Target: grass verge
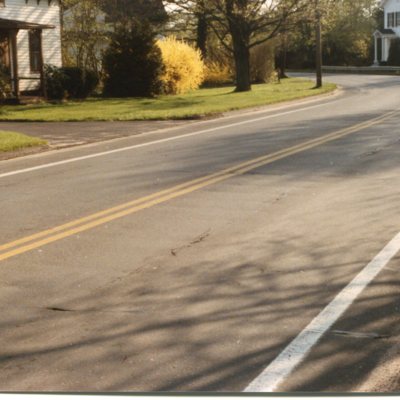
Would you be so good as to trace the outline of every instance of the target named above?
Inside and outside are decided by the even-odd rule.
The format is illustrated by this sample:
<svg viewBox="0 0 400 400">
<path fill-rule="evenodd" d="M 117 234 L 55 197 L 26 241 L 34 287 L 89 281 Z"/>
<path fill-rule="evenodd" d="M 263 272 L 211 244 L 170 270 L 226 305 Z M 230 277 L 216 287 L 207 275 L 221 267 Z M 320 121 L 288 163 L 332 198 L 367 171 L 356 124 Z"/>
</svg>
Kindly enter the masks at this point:
<svg viewBox="0 0 400 400">
<path fill-rule="evenodd" d="M 55 121 L 116 121 L 149 120 L 182 119 L 197 118 L 203 116 L 229 111 L 277 103 L 331 92 L 337 87 L 333 84 L 328 83 L 319 89 L 314 89 L 314 83 L 309 80 L 293 78 L 280 81 L 282 83 L 253 85 L 252 92 L 237 93 L 233 91 L 234 87 L 212 88 L 204 88 L 184 95 L 168 96 L 162 96 L 152 99 L 135 98 L 121 99 L 89 99 L 80 102 L 72 101 L 60 104 L 50 104 L 46 103 L 37 105 L 15 106 L 9 106 L 3 107 L 0 117 L 1 121 L 42 121 L 46 122 Z"/>
<path fill-rule="evenodd" d="M 28 136 L 20 133 L 7 131 L 0 131 L 0 152 L 5 152 L 19 150 L 24 148 L 44 145 L 48 142 L 39 138 Z"/>
</svg>

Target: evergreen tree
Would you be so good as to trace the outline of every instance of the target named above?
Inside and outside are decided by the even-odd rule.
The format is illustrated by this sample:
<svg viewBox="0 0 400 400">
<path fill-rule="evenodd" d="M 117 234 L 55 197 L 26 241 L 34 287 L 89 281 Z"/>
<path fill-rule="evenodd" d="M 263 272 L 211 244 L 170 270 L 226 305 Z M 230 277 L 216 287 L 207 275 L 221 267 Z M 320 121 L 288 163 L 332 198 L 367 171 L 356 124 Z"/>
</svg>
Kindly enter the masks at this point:
<svg viewBox="0 0 400 400">
<path fill-rule="evenodd" d="M 160 78 L 163 72 L 163 65 L 161 52 L 155 42 L 155 33 L 147 23 L 136 23 L 124 28 L 119 28 L 113 36 L 111 43 L 105 54 L 104 61 L 104 66 L 106 77 L 104 85 L 104 94 L 107 96 L 118 97 L 150 97 L 161 93 L 162 89 L 162 84 Z"/>
</svg>

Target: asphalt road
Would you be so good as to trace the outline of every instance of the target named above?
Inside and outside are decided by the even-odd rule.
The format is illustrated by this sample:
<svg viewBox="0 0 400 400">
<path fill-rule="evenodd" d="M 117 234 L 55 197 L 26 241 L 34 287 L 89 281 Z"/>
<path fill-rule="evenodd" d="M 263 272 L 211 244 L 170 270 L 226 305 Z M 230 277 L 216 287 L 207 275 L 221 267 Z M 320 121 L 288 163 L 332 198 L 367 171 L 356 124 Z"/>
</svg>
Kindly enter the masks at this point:
<svg viewBox="0 0 400 400">
<path fill-rule="evenodd" d="M 216 120 L 180 126 L 172 130 L 26 158 L 0 162 L 0 391 L 242 391 L 268 367 L 312 320 L 319 315 L 400 231 L 399 199 L 400 195 L 400 78 L 379 76 L 331 76 L 328 80 L 339 83 L 343 89 L 337 96 Z M 398 372 L 400 258 L 398 254 L 388 258 L 354 302 L 322 332 L 321 338 L 279 382 L 276 391 L 399 391 Z"/>
</svg>

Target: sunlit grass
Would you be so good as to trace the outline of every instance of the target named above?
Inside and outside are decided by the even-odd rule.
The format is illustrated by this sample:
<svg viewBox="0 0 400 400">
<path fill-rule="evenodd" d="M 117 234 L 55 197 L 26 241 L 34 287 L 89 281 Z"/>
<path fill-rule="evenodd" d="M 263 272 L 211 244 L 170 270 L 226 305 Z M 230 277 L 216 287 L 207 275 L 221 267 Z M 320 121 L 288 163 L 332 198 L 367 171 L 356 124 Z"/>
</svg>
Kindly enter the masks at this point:
<svg viewBox="0 0 400 400">
<path fill-rule="evenodd" d="M 14 132 L 4 131 L 0 131 L 0 152 L 4 152 L 18 150 L 28 147 L 31 147 L 45 145 L 47 142 L 44 140 L 38 138 L 25 135 L 20 133 Z"/>
<path fill-rule="evenodd" d="M 210 88 L 201 89 L 184 95 L 170 96 L 161 96 L 153 99 L 143 98 L 113 99 L 92 98 L 85 101 L 72 101 L 60 104 L 54 104 L 44 103 L 35 105 L 17 106 L 5 106 L 0 114 L 0 120 L 19 121 L 113 121 L 136 120 L 157 120 L 194 118 L 234 110 L 265 105 L 327 93 L 335 89 L 335 85 L 327 83 L 321 89 L 314 89 L 314 83 L 304 79 L 292 78 L 283 80 L 279 83 L 254 85 L 251 92 L 238 93 L 234 92 L 234 87 Z"/>
</svg>

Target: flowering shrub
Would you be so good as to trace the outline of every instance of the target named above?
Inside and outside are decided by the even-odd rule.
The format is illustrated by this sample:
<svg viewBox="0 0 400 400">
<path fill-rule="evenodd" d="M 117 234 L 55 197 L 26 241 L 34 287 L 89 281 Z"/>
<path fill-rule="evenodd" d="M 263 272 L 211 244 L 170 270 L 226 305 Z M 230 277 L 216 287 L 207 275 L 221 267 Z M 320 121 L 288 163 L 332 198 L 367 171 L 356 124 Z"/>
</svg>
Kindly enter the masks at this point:
<svg viewBox="0 0 400 400">
<path fill-rule="evenodd" d="M 230 67 L 231 66 L 226 65 L 216 62 L 207 62 L 205 69 L 205 84 L 211 86 L 215 86 L 230 83 L 232 83 L 233 79 L 233 72 Z"/>
<path fill-rule="evenodd" d="M 156 42 L 160 49 L 164 66 L 164 72 L 160 77 L 163 84 L 164 93 L 169 94 L 181 94 L 198 88 L 204 80 L 205 74 L 205 66 L 202 60 L 201 53 L 188 44 L 173 37 L 169 37 Z"/>
</svg>

